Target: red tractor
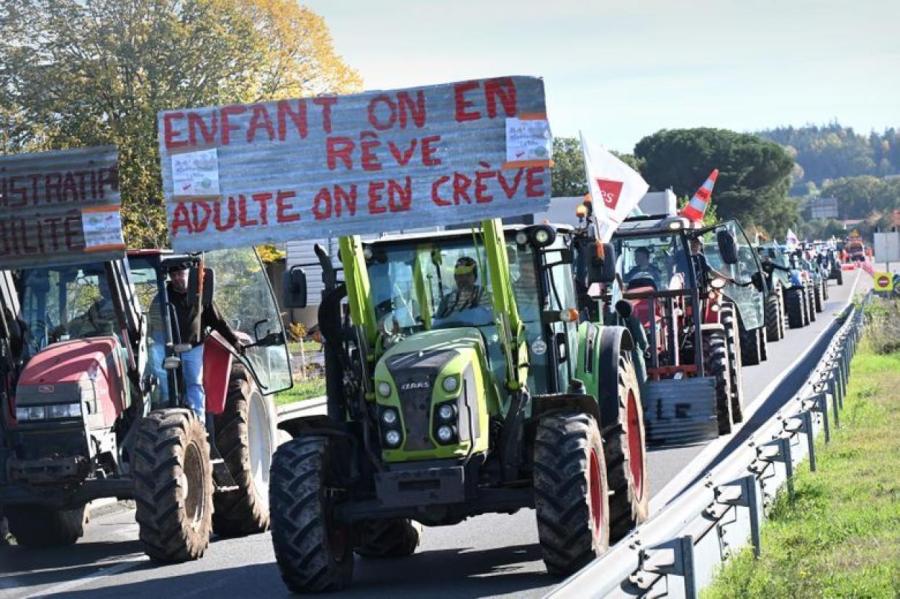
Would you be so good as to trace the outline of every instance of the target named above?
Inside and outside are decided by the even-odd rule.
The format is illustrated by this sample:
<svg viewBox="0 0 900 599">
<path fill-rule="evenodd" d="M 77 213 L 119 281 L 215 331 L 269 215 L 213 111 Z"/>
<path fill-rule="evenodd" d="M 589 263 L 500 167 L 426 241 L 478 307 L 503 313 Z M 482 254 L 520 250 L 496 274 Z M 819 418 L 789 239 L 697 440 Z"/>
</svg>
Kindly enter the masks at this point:
<svg viewBox="0 0 900 599">
<path fill-rule="evenodd" d="M 291 386 L 287 349 L 279 313 L 263 267 L 252 250 L 211 252 L 203 256 L 177 256 L 156 250 L 131 253 L 128 259 L 55 265 L 37 265 L 0 274 L 0 503 L 19 546 L 48 546 L 72 544 L 82 535 L 86 503 L 99 498 L 135 499 L 141 541 L 147 554 L 156 561 L 173 562 L 197 559 L 205 552 L 212 530 L 221 535 L 241 535 L 266 530 L 269 522 L 267 492 L 269 463 L 276 444 L 276 422 L 272 403 L 265 396 Z M 165 273 L 174 263 L 191 268 L 188 294 L 193 308 L 217 311 L 242 341 L 236 348 L 216 332 L 205 337 L 203 358 L 206 417 L 202 419 L 186 406 L 182 358 L 192 346 L 179 336 L 180 325 L 166 292 Z M 200 329 L 201 319 L 195 318 L 190 326 Z"/>
</svg>

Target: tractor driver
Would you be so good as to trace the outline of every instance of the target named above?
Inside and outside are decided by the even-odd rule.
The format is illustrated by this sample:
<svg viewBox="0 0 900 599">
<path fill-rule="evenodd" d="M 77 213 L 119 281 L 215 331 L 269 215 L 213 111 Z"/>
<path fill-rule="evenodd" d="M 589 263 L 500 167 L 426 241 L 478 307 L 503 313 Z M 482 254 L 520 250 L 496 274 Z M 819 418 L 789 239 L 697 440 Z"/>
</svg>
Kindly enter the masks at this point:
<svg viewBox="0 0 900 599">
<path fill-rule="evenodd" d="M 626 283 L 640 279 L 651 279 L 656 287 L 659 287 L 662 277 L 662 273 L 655 265 L 650 262 L 650 250 L 646 247 L 641 246 L 634 250 L 634 257 L 636 265 L 626 273 L 625 278 Z"/>
<path fill-rule="evenodd" d="M 190 296 L 188 289 L 191 262 L 183 262 L 169 267 L 166 291 L 173 319 L 172 326 L 173 342 L 177 345 L 190 345 L 190 349 L 179 354 L 188 406 L 204 421 L 205 417 L 205 393 L 203 385 L 203 343 L 207 329 L 212 329 L 218 332 L 239 352 L 243 352 L 243 346 L 237 336 L 223 319 L 214 305 L 203 306 L 202 313 L 200 307 Z M 151 328 L 154 338 L 151 360 L 159 381 L 162 395 L 165 401 L 168 395 L 168 377 L 162 366 L 165 355 L 165 347 L 163 337 L 164 325 L 161 319 L 162 315 L 158 297 L 153 300 L 151 308 Z M 199 336 L 195 325 L 198 318 L 200 319 Z"/>
<path fill-rule="evenodd" d="M 447 294 L 442 298 L 435 316 L 437 318 L 444 319 L 457 312 L 478 307 L 490 302 L 489 294 L 478 282 L 478 270 L 476 261 L 472 258 L 467 256 L 462 256 L 457 260 L 454 270 L 454 278 L 457 289 Z"/>
</svg>

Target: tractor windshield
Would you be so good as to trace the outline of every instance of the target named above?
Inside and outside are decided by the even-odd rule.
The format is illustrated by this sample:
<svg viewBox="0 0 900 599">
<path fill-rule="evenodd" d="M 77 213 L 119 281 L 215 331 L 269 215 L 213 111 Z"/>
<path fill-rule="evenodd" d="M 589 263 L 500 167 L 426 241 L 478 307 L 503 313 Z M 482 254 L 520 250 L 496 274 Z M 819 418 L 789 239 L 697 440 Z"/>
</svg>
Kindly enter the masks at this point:
<svg viewBox="0 0 900 599">
<path fill-rule="evenodd" d="M 28 269 L 21 272 L 20 287 L 22 316 L 27 326 L 26 351 L 28 355 L 34 355 L 48 345 L 63 340 L 111 335 L 119 335 L 119 327 L 108 278 L 103 264 L 79 265 Z"/>
<path fill-rule="evenodd" d="M 680 233 L 661 236 L 631 237 L 632 236 L 614 238 L 617 254 L 617 270 L 629 290 L 635 290 L 641 288 L 650 288 L 657 291 L 683 288 L 693 279 L 689 275 L 688 249 Z"/>
<path fill-rule="evenodd" d="M 460 327 L 476 327 L 482 333 L 492 367 L 502 371 L 504 361 L 493 313 L 491 284 L 485 252 L 480 237 L 462 236 L 455 238 L 416 239 L 402 242 L 376 243 L 366 247 L 367 265 L 378 329 L 387 346 L 406 336 L 424 330 Z M 510 239 L 507 246 L 512 284 L 520 316 L 528 332 L 534 329 L 532 337 L 541 335 L 539 296 L 534 254 L 529 246 L 519 246 Z"/>
</svg>

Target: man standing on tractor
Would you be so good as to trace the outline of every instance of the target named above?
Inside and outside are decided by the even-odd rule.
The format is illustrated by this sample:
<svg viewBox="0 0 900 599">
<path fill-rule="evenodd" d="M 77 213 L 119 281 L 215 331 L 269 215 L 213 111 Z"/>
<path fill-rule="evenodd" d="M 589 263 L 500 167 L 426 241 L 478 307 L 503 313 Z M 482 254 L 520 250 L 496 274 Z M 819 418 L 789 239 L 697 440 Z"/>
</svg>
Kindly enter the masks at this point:
<svg viewBox="0 0 900 599">
<path fill-rule="evenodd" d="M 173 317 L 173 343 L 183 346 L 189 345 L 190 349 L 179 354 L 181 362 L 185 390 L 188 406 L 204 421 L 206 399 L 203 384 L 203 344 L 206 330 L 211 329 L 217 331 L 238 351 L 242 351 L 243 347 L 238 338 L 213 305 L 201 306 L 191 298 L 188 292 L 188 285 L 191 265 L 189 261 L 170 265 L 168 272 L 169 281 L 166 285 L 167 298 Z M 151 361 L 157 374 L 163 397 L 168 397 L 168 378 L 163 366 L 165 355 L 164 326 L 160 319 L 162 314 L 159 308 L 159 296 L 153 299 L 151 311 L 151 329 L 154 333 L 154 342 L 151 349 Z M 196 320 L 200 318 L 200 327 L 196 326 Z"/>
<path fill-rule="evenodd" d="M 489 295 L 483 287 L 477 283 L 478 277 L 478 269 L 476 261 L 472 258 L 467 256 L 461 256 L 456 262 L 454 270 L 454 277 L 457 288 L 443 297 L 435 316 L 442 319 L 447 318 L 455 313 L 485 305 L 490 305 L 491 300 Z"/>
</svg>

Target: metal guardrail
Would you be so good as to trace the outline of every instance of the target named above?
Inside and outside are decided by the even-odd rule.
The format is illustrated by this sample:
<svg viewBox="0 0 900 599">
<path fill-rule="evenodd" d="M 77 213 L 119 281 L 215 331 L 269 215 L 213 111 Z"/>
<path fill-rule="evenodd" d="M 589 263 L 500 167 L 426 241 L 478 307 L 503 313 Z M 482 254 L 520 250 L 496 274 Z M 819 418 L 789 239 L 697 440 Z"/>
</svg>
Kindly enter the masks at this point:
<svg viewBox="0 0 900 599">
<path fill-rule="evenodd" d="M 850 304 L 842 314 L 843 323 L 833 337 L 810 376 L 798 392 L 752 434 L 748 440 L 652 518 L 602 556 L 565 581 L 547 596 L 553 598 L 664 596 L 693 598 L 711 582 L 719 565 L 749 541 L 759 556 L 761 524 L 779 489 L 786 485 L 788 494 L 793 496 L 793 475 L 795 466 L 808 456 L 811 470 L 816 470 L 815 436 L 823 430 L 826 442 L 830 441 L 832 427 L 840 427 L 840 413 L 846 393 L 850 362 L 855 352 L 863 325 L 863 310 Z M 863 302 L 864 306 L 871 298 L 871 291 Z"/>
<path fill-rule="evenodd" d="M 294 419 L 294 418 L 320 415 L 327 414 L 327 396 L 320 396 L 283 405 L 277 406 L 277 420 L 279 423 Z"/>
</svg>

